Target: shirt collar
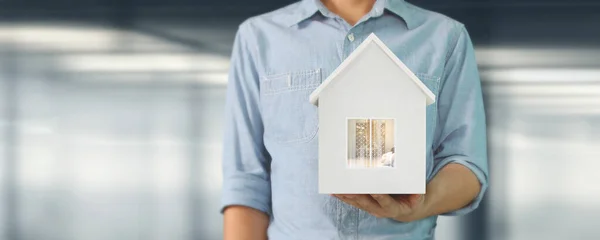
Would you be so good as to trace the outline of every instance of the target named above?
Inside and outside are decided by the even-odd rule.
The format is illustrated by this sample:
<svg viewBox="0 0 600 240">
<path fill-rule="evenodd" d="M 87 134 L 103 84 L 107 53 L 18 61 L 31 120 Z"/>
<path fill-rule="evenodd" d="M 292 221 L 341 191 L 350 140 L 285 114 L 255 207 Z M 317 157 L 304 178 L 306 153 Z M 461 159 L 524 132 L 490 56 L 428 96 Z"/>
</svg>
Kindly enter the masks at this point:
<svg viewBox="0 0 600 240">
<path fill-rule="evenodd" d="M 397 15 L 403 19 L 406 23 L 409 29 L 413 29 L 417 24 L 417 22 L 413 15 L 412 11 L 404 0 L 377 0 L 373 7 L 376 16 L 380 16 L 383 12 L 382 9 L 385 9 Z M 320 0 L 303 0 L 299 4 L 299 8 L 290 15 L 288 21 L 288 26 L 293 26 L 313 16 L 315 13 L 320 12 L 325 16 L 330 17 L 334 15 L 322 4 Z"/>
<path fill-rule="evenodd" d="M 286 23 L 290 27 L 295 25 L 309 18 L 314 15 L 318 10 L 319 12 L 318 5 L 320 2 L 320 0 L 302 0 L 299 4 L 297 9 L 291 10 L 293 11 L 290 15 L 286 16 L 288 17 Z"/>
</svg>

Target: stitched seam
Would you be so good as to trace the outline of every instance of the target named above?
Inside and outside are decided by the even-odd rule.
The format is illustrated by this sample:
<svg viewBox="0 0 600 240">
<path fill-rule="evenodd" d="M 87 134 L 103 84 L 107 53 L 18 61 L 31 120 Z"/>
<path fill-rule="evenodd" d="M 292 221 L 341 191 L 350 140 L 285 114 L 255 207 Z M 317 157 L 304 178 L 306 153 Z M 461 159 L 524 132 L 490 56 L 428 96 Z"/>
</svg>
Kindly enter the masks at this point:
<svg viewBox="0 0 600 240">
<path fill-rule="evenodd" d="M 254 43 L 250 43 L 251 40 L 258 41 L 257 36 L 254 31 L 254 27 L 253 24 L 254 18 L 249 18 L 241 25 L 240 25 L 239 29 L 245 28 L 248 33 L 248 34 L 253 36 L 246 39 L 248 45 L 249 45 L 253 46 L 254 54 L 250 54 L 252 55 L 256 55 L 252 57 L 256 64 L 255 64 L 258 71 L 259 66 L 264 67 L 261 60 L 259 56 L 260 51 L 259 46 L 259 44 Z"/>
<path fill-rule="evenodd" d="M 440 78 L 440 77 L 433 75 L 421 73 L 415 73 L 415 74 L 419 79 L 426 80 L 438 81 Z"/>
<path fill-rule="evenodd" d="M 455 49 L 457 44 L 458 44 L 458 38 L 460 35 L 461 30 L 459 29 L 463 26 L 460 24 L 454 23 L 452 26 L 451 33 L 450 37 L 447 40 L 447 44 L 446 46 L 447 50 L 445 58 L 444 66 L 445 66 Z"/>
<path fill-rule="evenodd" d="M 300 76 L 316 74 L 320 72 L 320 69 L 312 69 L 310 70 L 303 70 L 292 72 L 281 73 L 271 74 L 266 74 L 262 76 L 260 76 L 260 79 L 262 79 L 265 81 L 272 81 L 277 79 L 278 78 L 289 76 L 293 76 L 302 75 Z"/>
<path fill-rule="evenodd" d="M 273 136 L 277 143 L 281 144 L 298 143 L 302 143 L 307 142 L 315 138 L 318 132 L 319 128 L 317 123 L 315 130 L 308 135 L 304 137 L 290 140 L 283 140 L 279 138 L 277 138 L 274 134 Z M 271 136 L 270 134 L 266 136 Z"/>
<path fill-rule="evenodd" d="M 263 81 L 260 81 L 261 83 L 262 94 L 266 96 L 295 91 L 311 89 L 318 87 L 322 83 L 318 82 L 312 83 L 308 83 L 300 81 L 296 82 L 291 86 L 287 86 L 275 87 L 269 85 L 271 84 L 284 81 L 289 81 L 298 77 L 304 78 L 308 78 L 313 75 L 318 79 L 321 69 L 314 69 L 312 70 L 306 70 L 289 73 L 284 73 L 266 76 L 262 76 Z"/>
<path fill-rule="evenodd" d="M 275 95 L 288 92 L 293 92 L 303 90 L 307 90 L 315 88 L 319 86 L 319 84 L 310 84 L 306 85 L 301 85 L 294 87 L 287 87 L 281 88 L 277 90 L 267 90 L 263 92 L 263 95 L 266 96 Z"/>
</svg>

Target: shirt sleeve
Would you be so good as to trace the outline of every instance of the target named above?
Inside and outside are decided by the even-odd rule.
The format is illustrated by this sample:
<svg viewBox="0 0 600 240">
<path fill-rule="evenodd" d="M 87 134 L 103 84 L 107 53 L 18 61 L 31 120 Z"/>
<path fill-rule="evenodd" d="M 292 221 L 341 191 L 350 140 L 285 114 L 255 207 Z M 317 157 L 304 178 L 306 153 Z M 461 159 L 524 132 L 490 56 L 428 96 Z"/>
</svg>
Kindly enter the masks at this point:
<svg viewBox="0 0 600 240">
<path fill-rule="evenodd" d="M 441 84 L 441 89 L 438 95 L 438 110 L 439 124 L 435 132 L 433 178 L 446 164 L 455 163 L 465 166 L 473 172 L 481 184 L 481 189 L 476 198 L 467 206 L 461 209 L 443 214 L 447 216 L 462 215 L 469 213 L 478 207 L 488 187 L 488 173 L 486 127 L 486 121 L 480 80 L 472 43 L 467 31 L 462 24 L 457 24 L 453 36 L 450 41 L 450 47 Z"/>
<path fill-rule="evenodd" d="M 259 81 L 256 69 L 256 62 L 253 58 L 255 47 L 250 36 L 251 32 L 246 22 L 239 26 L 235 37 L 228 78 L 224 126 L 224 137 L 222 167 L 223 177 L 221 214 L 227 206 L 238 205 L 254 208 L 267 214 L 271 213 L 270 162 L 270 158 L 263 144 L 263 124 L 261 119 L 259 97 Z"/>
</svg>

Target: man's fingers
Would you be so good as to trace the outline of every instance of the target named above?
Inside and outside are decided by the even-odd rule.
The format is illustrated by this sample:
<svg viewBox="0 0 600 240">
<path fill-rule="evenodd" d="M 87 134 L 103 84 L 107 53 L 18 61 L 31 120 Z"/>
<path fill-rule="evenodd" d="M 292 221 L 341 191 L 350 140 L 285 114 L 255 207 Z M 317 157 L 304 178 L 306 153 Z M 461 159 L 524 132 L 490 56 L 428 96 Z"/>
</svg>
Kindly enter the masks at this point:
<svg viewBox="0 0 600 240">
<path fill-rule="evenodd" d="M 397 205 L 398 204 L 390 195 L 386 194 L 371 194 L 371 195 L 375 201 L 376 200 L 380 206 L 388 212 L 390 212 L 395 213 Z"/>
<path fill-rule="evenodd" d="M 416 206 L 420 204 L 424 199 L 424 195 L 420 194 L 414 194 L 410 196 L 410 200 L 411 206 Z"/>
<path fill-rule="evenodd" d="M 334 194 L 334 196 L 346 203 L 367 212 L 376 217 L 383 218 L 392 218 L 401 221 L 411 221 L 412 217 L 416 210 L 424 202 L 425 195 L 419 194 Z"/>
<path fill-rule="evenodd" d="M 383 208 L 381 208 L 377 201 L 374 200 L 371 196 L 367 194 L 352 195 L 345 194 L 335 195 L 343 201 L 353 206 L 361 209 L 377 217 L 387 217 L 388 214 L 386 212 Z"/>
<path fill-rule="evenodd" d="M 350 205 L 359 209 L 361 209 L 370 213 L 371 214 L 376 215 L 376 213 L 370 212 L 373 210 L 370 210 L 368 206 L 365 206 L 363 202 L 358 199 L 361 199 L 361 197 L 359 196 L 341 195 L 343 196 L 338 196 L 342 201 Z"/>
<path fill-rule="evenodd" d="M 356 196 L 349 194 L 334 194 L 334 196 L 346 203 L 358 208 L 359 208 L 359 204 L 356 201 Z"/>
<path fill-rule="evenodd" d="M 359 204 L 360 208 L 368 212 L 376 217 L 389 217 L 390 215 L 387 211 L 380 206 L 378 202 L 369 195 L 365 194 L 366 195 L 361 195 L 357 200 L 358 205 Z"/>
<path fill-rule="evenodd" d="M 357 195 L 353 194 L 332 194 L 336 197 L 342 200 L 353 201 L 354 201 Z"/>
<path fill-rule="evenodd" d="M 414 206 L 419 203 L 422 199 L 420 198 L 424 195 L 418 194 L 395 194 L 391 196 L 399 203 L 410 206 Z"/>
<path fill-rule="evenodd" d="M 411 194 L 409 195 L 401 197 L 403 198 L 398 199 L 398 203 L 397 207 L 400 214 L 407 215 L 412 214 L 419 205 L 422 204 L 423 198 L 424 200 L 424 195 L 418 194 Z"/>
<path fill-rule="evenodd" d="M 398 202 L 404 203 L 408 201 L 408 199 L 410 196 L 410 194 L 392 194 L 392 198 Z"/>
</svg>

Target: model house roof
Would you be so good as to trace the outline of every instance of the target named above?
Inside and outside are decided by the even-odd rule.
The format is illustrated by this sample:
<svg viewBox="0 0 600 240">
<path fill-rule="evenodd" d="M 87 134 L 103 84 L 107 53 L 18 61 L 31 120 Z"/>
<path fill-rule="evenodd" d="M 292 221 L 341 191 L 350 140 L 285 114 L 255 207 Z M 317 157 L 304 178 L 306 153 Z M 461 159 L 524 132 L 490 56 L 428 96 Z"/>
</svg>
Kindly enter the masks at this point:
<svg viewBox="0 0 600 240">
<path fill-rule="evenodd" d="M 407 74 L 412 81 L 416 84 L 426 97 L 426 101 L 427 105 L 431 104 L 435 102 L 435 96 L 418 78 L 386 45 L 373 33 L 371 33 L 347 58 L 347 59 L 342 62 L 322 84 L 316 89 L 312 92 L 309 99 L 312 104 L 317 105 L 319 96 L 324 89 L 333 81 L 337 78 L 338 74 L 342 72 L 346 67 L 366 49 L 369 44 L 374 44 L 381 48 L 386 55 L 400 68 Z"/>
</svg>

